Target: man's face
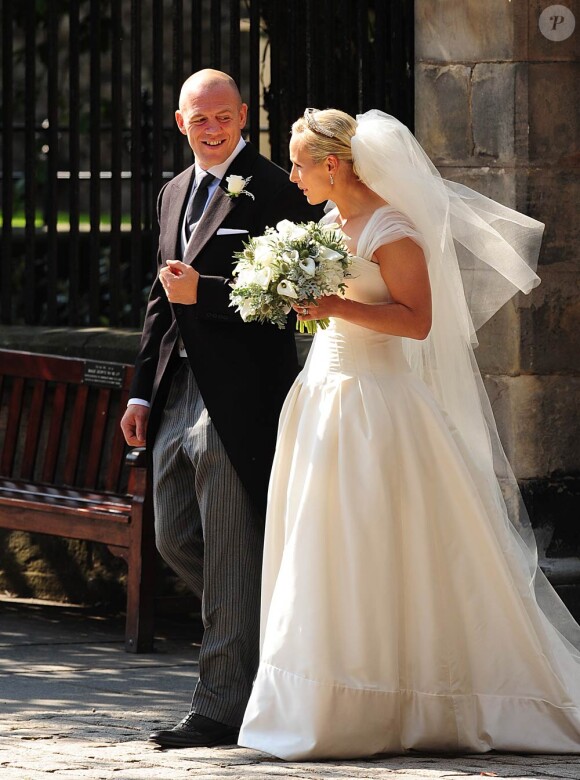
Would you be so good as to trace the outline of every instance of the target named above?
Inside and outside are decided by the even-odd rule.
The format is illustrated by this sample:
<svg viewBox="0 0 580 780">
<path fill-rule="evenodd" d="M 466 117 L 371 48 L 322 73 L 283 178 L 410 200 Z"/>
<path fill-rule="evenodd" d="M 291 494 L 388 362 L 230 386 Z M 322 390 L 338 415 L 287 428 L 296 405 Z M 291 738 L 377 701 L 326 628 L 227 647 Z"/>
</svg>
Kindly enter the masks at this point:
<svg viewBox="0 0 580 780">
<path fill-rule="evenodd" d="M 233 152 L 240 139 L 242 129 L 246 124 L 247 108 L 246 104 L 240 104 L 236 92 L 226 84 L 214 84 L 205 86 L 202 84 L 191 90 L 183 98 L 179 109 L 176 113 L 176 120 L 180 131 L 186 135 L 197 162 L 204 170 L 224 162 Z"/>
</svg>

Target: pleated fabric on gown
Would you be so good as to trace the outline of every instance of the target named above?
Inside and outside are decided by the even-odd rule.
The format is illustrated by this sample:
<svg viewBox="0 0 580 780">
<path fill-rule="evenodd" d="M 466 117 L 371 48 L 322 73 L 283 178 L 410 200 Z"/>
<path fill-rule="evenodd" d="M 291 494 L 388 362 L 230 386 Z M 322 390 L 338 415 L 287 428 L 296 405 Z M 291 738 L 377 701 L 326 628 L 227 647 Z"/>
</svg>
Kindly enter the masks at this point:
<svg viewBox="0 0 580 780">
<path fill-rule="evenodd" d="M 496 517 L 496 508 L 481 488 L 481 476 L 426 386 L 410 370 L 399 339 L 334 319 L 328 329 L 317 333 L 305 367 L 289 393 L 282 414 L 270 487 L 263 571 L 261 661 L 238 742 L 288 760 L 368 756 L 378 752 L 429 751 L 465 751 L 580 752 L 580 664 L 538 607 L 529 580 L 529 568 L 514 538 Z M 362 235 L 347 296 L 366 303 L 390 300 L 378 266 L 365 256 Z M 413 234 L 405 220 L 393 212 L 384 242 Z"/>
</svg>

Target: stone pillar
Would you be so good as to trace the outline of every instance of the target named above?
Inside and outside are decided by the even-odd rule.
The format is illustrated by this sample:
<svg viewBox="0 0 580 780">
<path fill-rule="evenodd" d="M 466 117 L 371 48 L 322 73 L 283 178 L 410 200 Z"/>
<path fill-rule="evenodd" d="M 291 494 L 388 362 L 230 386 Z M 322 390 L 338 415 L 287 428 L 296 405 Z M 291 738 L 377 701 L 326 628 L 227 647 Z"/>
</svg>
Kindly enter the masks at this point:
<svg viewBox="0 0 580 780">
<path fill-rule="evenodd" d="M 501 310 L 479 333 L 478 361 L 486 379 L 503 442 L 523 490 L 544 556 L 580 555 L 580 343 L 580 220 L 578 215 L 580 150 L 580 64 L 578 60 L 580 33 L 580 11 L 577 0 L 565 0 L 553 10 L 548 0 L 416 0 L 416 135 L 445 178 L 460 181 L 509 206 L 547 223 L 539 270 L 542 284 L 528 296 L 520 296 Z M 562 39 L 570 31 L 575 16 L 576 30 Z"/>
</svg>

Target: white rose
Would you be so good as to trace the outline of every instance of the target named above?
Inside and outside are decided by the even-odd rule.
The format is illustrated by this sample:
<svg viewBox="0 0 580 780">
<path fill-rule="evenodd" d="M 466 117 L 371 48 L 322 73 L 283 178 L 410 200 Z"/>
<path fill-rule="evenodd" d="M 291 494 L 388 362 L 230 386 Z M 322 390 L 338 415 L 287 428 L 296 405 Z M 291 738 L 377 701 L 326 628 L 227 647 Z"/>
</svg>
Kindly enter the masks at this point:
<svg viewBox="0 0 580 780">
<path fill-rule="evenodd" d="M 254 282 L 255 280 L 255 273 L 253 269 L 243 268 L 236 276 L 235 287 L 244 287 Z"/>
<path fill-rule="evenodd" d="M 231 194 L 235 195 L 239 195 L 243 190 L 246 185 L 246 181 L 243 176 L 235 175 L 229 175 L 226 179 L 228 190 Z"/>
<path fill-rule="evenodd" d="M 299 265 L 302 270 L 309 276 L 314 276 L 316 272 L 316 264 L 314 258 L 308 256 L 308 257 L 300 261 Z"/>
<path fill-rule="evenodd" d="M 308 236 L 308 230 L 302 227 L 296 226 L 291 235 L 291 240 L 296 240 L 294 241 L 301 240 Z"/>
<path fill-rule="evenodd" d="M 326 287 L 331 290 L 336 290 L 341 283 L 345 281 L 343 269 L 340 266 L 334 263 L 321 263 L 320 273 L 325 282 Z"/>
<path fill-rule="evenodd" d="M 277 232 L 283 236 L 287 237 L 294 226 L 294 223 L 288 220 L 283 220 L 277 223 L 276 228 Z"/>
<path fill-rule="evenodd" d="M 259 243 L 255 246 L 254 253 L 254 258 L 256 263 L 262 266 L 269 267 L 275 262 L 276 258 L 275 253 L 269 243 Z"/>
<path fill-rule="evenodd" d="M 282 296 L 296 299 L 298 297 L 296 290 L 294 286 L 291 282 L 287 280 L 283 280 L 278 284 L 277 289 L 277 293 Z"/>
<path fill-rule="evenodd" d="M 263 289 L 267 289 L 272 279 L 272 269 L 269 267 L 265 267 L 255 272 L 255 282 L 260 285 Z"/>
<path fill-rule="evenodd" d="M 276 229 L 282 237 L 288 240 L 300 240 L 308 235 L 308 230 L 288 220 L 283 220 L 276 224 Z"/>
</svg>

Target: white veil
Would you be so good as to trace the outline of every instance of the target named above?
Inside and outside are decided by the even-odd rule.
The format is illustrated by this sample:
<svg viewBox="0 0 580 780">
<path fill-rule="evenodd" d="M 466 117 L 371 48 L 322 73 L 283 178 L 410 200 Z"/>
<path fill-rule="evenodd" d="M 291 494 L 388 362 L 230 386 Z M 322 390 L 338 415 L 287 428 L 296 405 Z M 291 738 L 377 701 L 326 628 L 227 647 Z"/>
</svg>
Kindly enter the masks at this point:
<svg viewBox="0 0 580 780">
<path fill-rule="evenodd" d="M 433 302 L 432 330 L 425 341 L 404 339 L 404 349 L 410 364 L 431 389 L 447 417 L 459 443 L 466 451 L 477 472 L 481 495 L 500 539 L 508 544 L 514 564 L 528 567 L 530 590 L 548 620 L 559 632 L 566 643 L 580 650 L 580 628 L 539 568 L 534 534 L 515 478 L 501 444 L 490 404 L 473 352 L 476 330 L 518 291 L 530 292 L 540 281 L 535 272 L 544 227 L 542 223 L 506 207 L 466 187 L 442 178 L 410 131 L 394 117 L 377 110 L 357 116 L 357 130 L 351 141 L 355 172 L 365 184 L 409 219 L 421 235 L 428 263 Z"/>
</svg>

